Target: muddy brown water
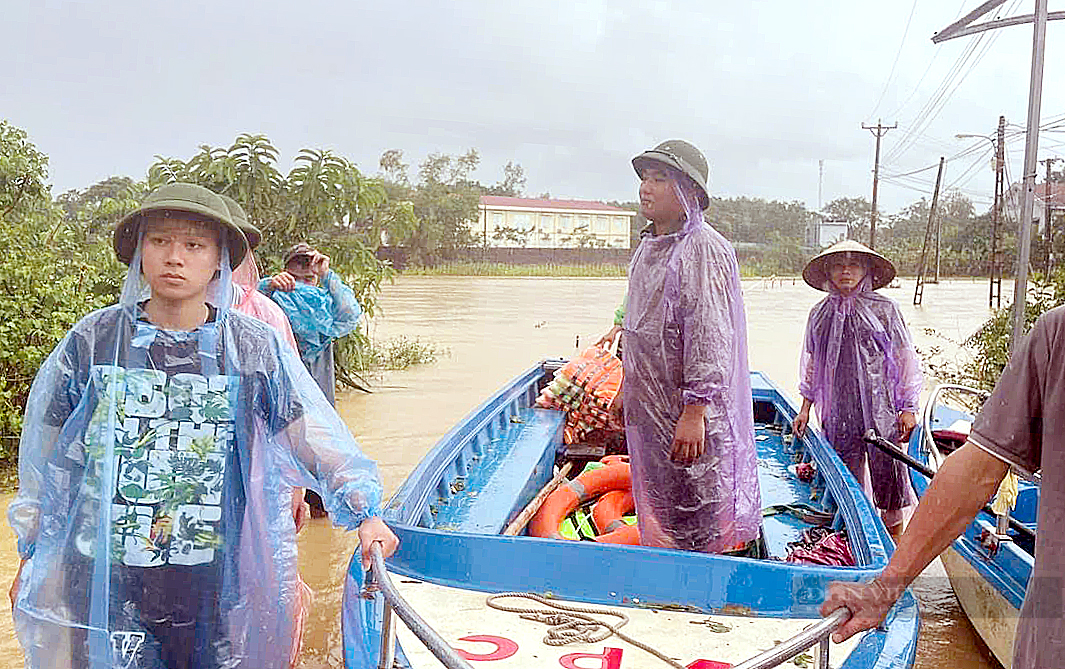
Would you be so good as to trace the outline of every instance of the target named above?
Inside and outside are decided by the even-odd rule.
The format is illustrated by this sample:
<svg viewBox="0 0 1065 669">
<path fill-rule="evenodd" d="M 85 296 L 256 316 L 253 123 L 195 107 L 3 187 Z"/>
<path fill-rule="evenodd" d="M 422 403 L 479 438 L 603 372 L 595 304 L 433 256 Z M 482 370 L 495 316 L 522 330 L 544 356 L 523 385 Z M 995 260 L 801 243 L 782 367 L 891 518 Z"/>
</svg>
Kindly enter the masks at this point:
<svg viewBox="0 0 1065 669">
<path fill-rule="evenodd" d="M 446 349 L 435 363 L 386 374 L 377 380 L 373 395 L 346 393 L 337 398 L 339 411 L 368 454 L 378 461 L 387 493 L 391 493 L 442 434 L 501 385 L 542 358 L 571 355 L 578 347 L 590 345 L 610 327 L 613 312 L 625 291 L 624 279 L 420 277 L 401 277 L 383 290 L 380 313 L 370 325 L 371 334 L 381 341 L 402 335 Z M 797 394 L 798 360 L 808 309 L 823 296 L 799 281 L 748 280 L 743 282 L 748 321 L 750 369 L 765 372 L 795 398 Z M 324 520 L 314 520 L 299 537 L 301 574 L 315 591 L 316 601 L 309 620 L 300 668 L 312 669 L 344 667 L 339 614 L 344 574 L 356 543 L 354 535 L 334 529 Z M 937 560 L 925 573 L 915 589 L 921 604 L 922 627 L 916 666 L 923 669 L 988 668 L 997 666 L 961 611 Z M 912 306 L 913 282 L 904 280 L 901 288 L 883 290 L 899 303 L 919 349 L 940 348 L 953 357 L 958 350 L 956 343 L 970 335 L 987 317 L 987 282 L 960 280 L 926 286 L 923 307 Z M 22 655 L 14 636 L 8 607 L 0 615 L 0 669 L 22 667 Z M 0 584 L 9 585 L 17 566 L 14 535 L 6 522 L 0 524 Z M 0 508 L 6 508 L 11 494 L 0 497 Z"/>
</svg>

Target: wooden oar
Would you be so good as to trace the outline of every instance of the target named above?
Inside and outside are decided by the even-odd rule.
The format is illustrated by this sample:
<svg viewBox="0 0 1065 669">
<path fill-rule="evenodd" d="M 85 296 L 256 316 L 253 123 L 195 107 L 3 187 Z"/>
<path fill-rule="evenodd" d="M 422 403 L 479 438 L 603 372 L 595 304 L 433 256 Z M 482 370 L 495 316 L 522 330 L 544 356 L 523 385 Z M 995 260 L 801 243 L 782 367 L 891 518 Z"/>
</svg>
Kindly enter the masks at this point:
<svg viewBox="0 0 1065 669">
<path fill-rule="evenodd" d="M 546 499 L 564 480 L 573 467 L 572 461 L 567 461 L 552 480 L 547 483 L 541 490 L 506 528 L 502 534 L 506 536 L 515 536 L 524 529 Z"/>
<path fill-rule="evenodd" d="M 863 437 L 864 441 L 875 446 L 890 456 L 902 462 L 930 479 L 934 478 L 935 472 L 926 466 L 898 448 L 889 441 L 879 436 L 874 429 L 869 429 Z M 1035 539 L 1035 532 L 1012 517 L 1007 515 L 1007 521 L 1012 528 Z M 987 503 L 981 510 L 997 518 L 997 515 Z"/>
</svg>

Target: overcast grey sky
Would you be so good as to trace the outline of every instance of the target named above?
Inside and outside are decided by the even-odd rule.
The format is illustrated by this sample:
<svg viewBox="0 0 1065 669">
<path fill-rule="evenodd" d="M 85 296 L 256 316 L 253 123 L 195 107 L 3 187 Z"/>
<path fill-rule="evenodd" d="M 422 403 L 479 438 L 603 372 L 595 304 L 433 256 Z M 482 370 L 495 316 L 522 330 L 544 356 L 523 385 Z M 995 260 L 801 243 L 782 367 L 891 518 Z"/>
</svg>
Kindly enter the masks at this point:
<svg viewBox="0 0 1065 669">
<path fill-rule="evenodd" d="M 142 178 L 156 154 L 188 159 L 202 143 L 227 146 L 240 132 L 265 133 L 281 151 L 284 170 L 301 147 L 329 148 L 350 158 L 366 173 L 375 174 L 382 151 L 398 147 L 413 166 L 433 152 L 460 153 L 473 146 L 483 156 L 477 179 L 494 184 L 508 159 L 523 165 L 529 194 L 582 199 L 635 200 L 636 182 L 628 160 L 666 137 L 685 137 L 700 147 L 711 161 L 711 190 L 717 195 L 803 201 L 813 209 L 818 203 L 818 160 L 824 160 L 823 200 L 871 195 L 874 139 L 861 123 L 900 124 L 884 136 L 882 170 L 889 176 L 919 169 L 977 147 L 948 165 L 945 181 L 974 198 L 982 211 L 991 199 L 990 142 L 954 139 L 955 133 L 993 133 L 1000 113 L 1019 131 L 1026 121 L 1032 26 L 1012 27 L 978 42 L 972 36 L 933 46 L 930 36 L 980 4 L 980 0 L 827 0 L 687 1 L 365 1 L 183 0 L 169 2 L 42 0 L 4 4 L 0 57 L 7 66 L 0 94 L 0 116 L 25 129 L 49 158 L 54 194 L 117 174 Z M 1065 20 L 1049 24 L 1042 117 L 1051 122 L 1064 117 Z M 894 211 L 932 191 L 934 171 L 884 181 L 880 197 L 883 211 Z M 1020 178 L 1024 134 L 1010 138 L 1011 177 Z M 1064 132 L 1046 133 L 1039 156 L 1063 154 Z M 1033 12 L 1033 0 L 1009 0 L 1004 16 Z"/>
</svg>

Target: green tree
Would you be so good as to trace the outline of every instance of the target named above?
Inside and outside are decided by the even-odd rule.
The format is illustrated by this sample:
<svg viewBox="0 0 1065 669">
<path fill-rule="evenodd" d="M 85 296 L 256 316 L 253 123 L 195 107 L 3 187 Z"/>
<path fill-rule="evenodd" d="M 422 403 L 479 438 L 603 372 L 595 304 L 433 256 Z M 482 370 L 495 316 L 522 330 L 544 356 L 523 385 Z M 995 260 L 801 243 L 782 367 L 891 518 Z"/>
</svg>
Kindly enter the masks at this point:
<svg viewBox="0 0 1065 669">
<path fill-rule="evenodd" d="M 113 289 L 98 290 L 102 281 L 108 287 L 107 278 L 121 276 L 122 270 L 115 259 L 108 240 L 86 244 L 82 230 L 63 217 L 64 209 L 53 203 L 47 183 L 47 158 L 34 147 L 25 132 L 5 122 L 0 122 L 0 210 L 3 222 L 0 229 L 0 303 L 0 438 L 0 459 L 13 460 L 30 384 L 46 357 L 72 326 L 88 312 L 113 302 Z"/>
<path fill-rule="evenodd" d="M 832 201 L 823 208 L 823 212 L 835 219 L 849 221 L 849 238 L 859 240 L 868 238 L 872 208 L 868 200 L 862 197 L 854 198 L 840 198 Z"/>
<path fill-rule="evenodd" d="M 265 275 L 280 271 L 283 252 L 296 241 L 307 241 L 332 257 L 332 267 L 352 286 L 366 315 L 374 316 L 380 287 L 395 274 L 389 264 L 374 255 L 385 235 L 406 236 L 416 226 L 411 202 L 391 200 L 385 184 L 379 179 L 365 177 L 350 160 L 324 149 L 303 149 L 296 155 L 294 167 L 284 176 L 277 168 L 279 153 L 264 135 L 241 134 L 229 148 L 203 146 L 189 161 L 159 157 L 149 170 L 149 182 L 152 187 L 176 181 L 197 183 L 238 200 L 245 208 L 252 222 L 264 232 L 262 244 L 256 252 Z M 337 353 L 338 378 L 351 380 L 372 343 L 360 330 L 353 335 L 354 343 L 340 346 Z"/>
<path fill-rule="evenodd" d="M 12 125 L 7 120 L 0 120 L 0 220 L 8 224 L 37 219 L 52 214 L 50 189 L 46 183 L 48 158 L 30 142 L 25 131 Z"/>
<path fill-rule="evenodd" d="M 483 194 L 488 195 L 516 197 L 522 197 L 526 180 L 523 168 L 518 164 L 508 161 L 503 170 L 503 179 L 492 187 L 485 188 Z"/>
<path fill-rule="evenodd" d="M 99 182 L 83 190 L 73 189 L 59 196 L 55 201 L 62 208 L 65 221 L 81 234 L 84 243 L 91 243 L 109 237 L 118 221 L 138 206 L 147 193 L 147 182 L 136 182 L 131 178 L 114 176 Z"/>
<path fill-rule="evenodd" d="M 456 250 L 474 245 L 480 240 L 473 235 L 470 225 L 477 220 L 482 187 L 470 178 L 480 162 L 479 154 L 472 148 L 464 155 L 430 154 L 419 167 L 417 180 L 413 184 L 407 173 L 408 167 L 400 150 L 392 149 L 383 154 L 380 163 L 385 192 L 400 202 L 408 202 L 416 223 L 399 234 L 389 235 L 391 243 L 408 247 L 413 258 L 424 264 L 432 264 Z"/>
</svg>

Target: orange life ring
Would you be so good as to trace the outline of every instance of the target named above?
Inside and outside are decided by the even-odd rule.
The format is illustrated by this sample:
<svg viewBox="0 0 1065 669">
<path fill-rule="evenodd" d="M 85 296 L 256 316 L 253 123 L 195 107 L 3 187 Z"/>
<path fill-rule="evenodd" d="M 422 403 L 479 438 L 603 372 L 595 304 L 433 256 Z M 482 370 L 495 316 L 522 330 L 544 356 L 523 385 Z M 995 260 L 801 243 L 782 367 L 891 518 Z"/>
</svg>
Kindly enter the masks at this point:
<svg viewBox="0 0 1065 669">
<path fill-rule="evenodd" d="M 596 469 L 585 471 L 575 479 L 562 484 L 547 498 L 528 525 L 528 535 L 556 539 L 566 539 L 559 533 L 559 527 L 564 518 L 572 512 L 582 503 L 595 498 L 610 490 L 626 490 L 631 488 L 631 472 L 628 464 L 619 462 Z"/>
<path fill-rule="evenodd" d="M 635 510 L 635 504 L 631 490 L 612 490 L 603 494 L 593 509 L 593 521 L 600 534 L 606 534 L 627 525 L 621 517 Z"/>
<path fill-rule="evenodd" d="M 610 532 L 601 535 L 595 538 L 595 542 L 608 543 L 634 545 L 640 545 L 640 538 L 638 526 L 625 524 L 623 523 L 621 527 Z"/>
</svg>

